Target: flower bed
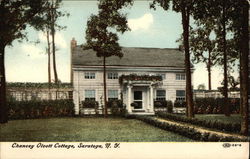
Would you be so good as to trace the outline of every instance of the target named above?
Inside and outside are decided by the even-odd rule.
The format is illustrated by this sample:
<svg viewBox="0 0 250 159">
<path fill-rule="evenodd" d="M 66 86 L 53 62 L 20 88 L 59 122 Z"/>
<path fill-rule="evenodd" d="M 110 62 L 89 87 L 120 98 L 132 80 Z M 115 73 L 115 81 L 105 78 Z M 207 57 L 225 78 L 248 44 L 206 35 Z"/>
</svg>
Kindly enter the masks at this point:
<svg viewBox="0 0 250 159">
<path fill-rule="evenodd" d="M 149 75 L 141 75 L 132 74 L 128 75 L 121 75 L 119 78 L 119 83 L 122 84 L 124 80 L 129 81 L 162 81 L 162 77 L 161 76 Z"/>
</svg>

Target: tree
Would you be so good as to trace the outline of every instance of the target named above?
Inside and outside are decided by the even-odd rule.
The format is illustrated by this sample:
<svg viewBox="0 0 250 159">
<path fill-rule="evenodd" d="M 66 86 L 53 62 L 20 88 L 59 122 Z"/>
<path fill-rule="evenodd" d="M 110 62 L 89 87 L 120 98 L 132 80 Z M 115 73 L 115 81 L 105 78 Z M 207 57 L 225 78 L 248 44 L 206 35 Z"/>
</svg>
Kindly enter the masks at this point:
<svg viewBox="0 0 250 159">
<path fill-rule="evenodd" d="M 235 12 L 235 8 L 237 8 L 237 5 L 235 5 L 236 0 L 218 0 L 220 1 L 214 0 L 206 0 L 202 1 L 197 1 L 196 6 L 195 15 L 194 19 L 200 19 L 204 20 L 209 19 L 208 23 L 214 25 L 214 30 L 216 35 L 217 51 L 222 53 L 221 54 L 219 58 L 219 65 L 223 65 L 224 77 L 223 84 L 224 106 L 224 112 L 226 116 L 230 116 L 229 108 L 228 103 L 228 74 L 230 70 L 230 65 L 228 64 L 234 64 L 233 60 L 234 61 L 239 58 L 238 53 L 238 48 L 235 42 L 235 37 L 231 37 L 233 33 L 231 28 L 232 26 L 232 18 L 233 14 L 231 13 Z"/>
<path fill-rule="evenodd" d="M 103 58 L 103 73 L 104 95 L 104 116 L 107 117 L 107 106 L 106 83 L 106 58 L 111 56 L 115 56 L 122 57 L 123 55 L 120 46 L 118 42 L 119 39 L 116 33 L 112 32 L 112 29 L 118 32 L 123 33 L 129 30 L 127 23 L 126 15 L 119 12 L 124 7 L 132 4 L 132 0 L 100 0 L 98 5 L 99 11 L 98 15 L 91 15 L 87 22 L 86 37 L 86 44 L 83 49 L 93 49 L 96 53 L 97 56 Z"/>
<path fill-rule="evenodd" d="M 191 13 L 192 15 L 194 1 L 192 0 L 154 0 L 150 7 L 155 9 L 155 5 L 158 4 L 165 10 L 168 10 L 170 6 L 170 2 L 172 2 L 172 9 L 176 12 L 181 13 L 182 18 L 183 36 L 183 41 L 185 53 L 185 63 L 186 81 L 186 95 L 187 111 L 187 115 L 189 118 L 193 118 L 194 116 L 194 112 L 193 95 L 191 79 L 191 67 L 189 47 L 189 33 L 190 17 Z"/>
<path fill-rule="evenodd" d="M 56 79 L 54 80 L 56 84 L 60 84 L 59 83 L 56 66 L 56 56 L 55 51 L 56 53 L 55 40 L 55 31 L 57 30 L 61 30 L 67 28 L 64 26 L 58 25 L 56 22 L 60 17 L 69 16 L 69 14 L 65 12 L 61 11 L 58 10 L 62 1 L 63 0 L 52 0 L 47 6 L 47 8 L 48 10 L 46 14 L 45 12 L 44 19 L 40 19 L 41 25 L 36 28 L 37 30 L 41 30 L 46 34 L 47 42 L 48 63 L 48 74 L 49 92 L 49 100 L 51 97 L 50 91 L 51 79 L 51 62 L 50 58 L 51 52 L 51 43 L 52 45 L 52 53 L 54 77 Z M 50 34 L 51 36 L 52 41 L 50 43 Z M 57 92 L 56 94 L 56 99 L 57 97 Z M 45 24 L 47 25 L 42 25 Z"/>
<path fill-rule="evenodd" d="M 54 74 L 54 78 L 56 85 L 58 82 L 58 78 L 56 66 L 56 54 L 55 39 L 55 22 L 58 17 L 57 18 L 56 10 L 59 6 L 59 1 L 57 0 L 55 0 L 55 3 L 54 0 L 51 1 L 50 11 L 51 19 L 51 23 L 50 27 L 52 40 L 52 50 L 53 66 Z M 56 96 L 57 98 L 57 95 Z"/>
<path fill-rule="evenodd" d="M 216 65 L 218 63 L 218 59 L 219 53 L 216 48 L 216 41 L 211 39 L 211 35 L 213 32 L 213 25 L 210 24 L 206 22 L 200 21 L 195 21 L 195 23 L 198 27 L 195 29 L 191 29 L 190 34 L 190 50 L 193 56 L 192 57 L 192 62 L 196 64 L 201 62 L 205 63 L 207 68 L 208 74 L 208 88 L 210 91 L 212 87 L 211 80 L 212 76 L 211 78 L 212 67 Z M 209 21 L 208 19 L 205 20 Z"/>
<path fill-rule="evenodd" d="M 238 77 L 236 80 L 234 76 L 229 76 L 228 78 L 228 82 L 230 86 L 229 90 L 232 91 L 238 91 L 239 90 L 238 85 L 240 84 L 240 80 Z"/>
<path fill-rule="evenodd" d="M 217 44 L 216 40 L 211 40 L 211 36 L 214 30 L 214 25 L 210 22 L 209 18 L 206 19 L 200 19 L 195 21 L 195 27 L 190 27 L 190 53 L 192 54 L 191 59 L 192 63 L 196 64 L 201 63 L 205 63 L 207 68 L 208 74 L 208 89 L 211 90 L 211 81 L 212 75 L 211 77 L 212 67 L 219 63 L 220 58 L 219 60 L 220 51 L 219 53 L 217 49 Z M 182 37 L 176 41 L 181 43 L 183 43 L 183 36 L 181 36 Z"/>
<path fill-rule="evenodd" d="M 49 30 L 50 29 L 47 29 L 46 34 L 47 43 L 47 47 L 48 61 L 48 81 L 49 95 L 49 99 L 51 99 L 51 94 L 50 90 L 51 88 L 51 66 L 50 61 L 51 63 L 50 56 L 51 53 L 50 48 L 50 44 L 51 46 L 49 35 L 50 35 Z"/>
<path fill-rule="evenodd" d="M 6 87 L 5 66 L 4 62 L 5 52 L 5 47 L 12 44 L 13 41 L 17 39 L 22 39 L 26 37 L 26 33 L 23 31 L 25 30 L 27 25 L 30 24 L 31 26 L 35 26 L 38 25 L 34 22 L 37 17 L 41 17 L 46 10 L 47 10 L 46 6 L 49 2 L 46 0 L 21 0 L 23 1 L 15 0 L 10 0 L 12 1 L 5 0 L 1 0 L 0 3 L 0 31 L 1 29 L 0 36 L 0 123 L 6 123 L 8 120 L 6 101 Z"/>
<path fill-rule="evenodd" d="M 230 91 L 239 91 L 238 85 L 240 84 L 240 78 L 235 79 L 235 77 L 230 75 L 229 73 L 228 79 L 227 82 L 228 80 L 229 90 Z M 222 95 L 225 95 L 222 93 L 226 92 L 224 90 L 224 79 L 221 83 L 221 85 L 222 86 L 218 87 L 217 88 Z"/>
<path fill-rule="evenodd" d="M 205 84 L 199 84 L 197 88 L 199 90 L 205 90 L 206 89 Z"/>
<path fill-rule="evenodd" d="M 249 4 L 247 0 L 241 0 L 240 3 L 242 14 L 242 19 L 239 23 L 241 27 L 240 26 L 241 35 L 240 33 L 241 45 L 241 54 L 242 60 L 241 64 L 242 70 L 242 78 L 241 82 L 242 88 L 242 116 L 241 129 L 241 133 L 245 135 L 248 135 L 249 127 L 249 105 L 248 101 L 249 89 L 249 74 L 248 70 L 249 58 L 249 32 L 248 28 L 249 20 Z"/>
</svg>

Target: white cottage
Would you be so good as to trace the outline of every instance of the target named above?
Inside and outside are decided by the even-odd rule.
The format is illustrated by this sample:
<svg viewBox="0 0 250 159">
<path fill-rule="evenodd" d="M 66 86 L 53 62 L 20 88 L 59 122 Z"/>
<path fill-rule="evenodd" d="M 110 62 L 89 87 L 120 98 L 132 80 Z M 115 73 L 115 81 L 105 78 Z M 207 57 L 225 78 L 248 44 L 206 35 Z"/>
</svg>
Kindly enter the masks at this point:
<svg viewBox="0 0 250 159">
<path fill-rule="evenodd" d="M 186 83 L 184 69 L 184 53 L 178 49 L 141 48 L 124 47 L 122 51 L 124 55 L 121 59 L 115 56 L 107 58 L 106 64 L 107 66 L 107 96 L 108 100 L 113 99 L 122 99 L 129 114 L 143 114 L 154 115 L 154 100 L 170 100 L 173 102 L 176 100 L 185 99 L 185 87 Z M 73 95 L 75 106 L 75 113 L 79 115 L 79 109 L 81 101 L 90 99 L 98 101 L 99 105 L 103 105 L 103 73 L 102 58 L 97 57 L 95 52 L 92 50 L 84 50 L 78 45 L 74 39 L 71 42 L 71 80 L 73 83 L 74 91 Z M 131 107 L 131 103 L 137 103 L 137 107 Z M 158 79 L 161 75 L 162 80 Z"/>
</svg>

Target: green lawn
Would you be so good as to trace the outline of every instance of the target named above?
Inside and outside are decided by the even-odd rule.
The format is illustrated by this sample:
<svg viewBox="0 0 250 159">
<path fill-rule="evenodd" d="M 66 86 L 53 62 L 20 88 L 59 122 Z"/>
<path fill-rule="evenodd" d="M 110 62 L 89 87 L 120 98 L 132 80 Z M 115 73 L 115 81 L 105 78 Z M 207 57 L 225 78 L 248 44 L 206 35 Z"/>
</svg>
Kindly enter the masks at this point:
<svg viewBox="0 0 250 159">
<path fill-rule="evenodd" d="M 52 118 L 48 119 L 44 119 L 22 120 L 14 120 L 10 121 L 6 124 L 0 124 L 0 140 L 3 141 L 88 141 L 92 142 L 96 141 L 101 142 L 113 141 L 126 142 L 128 141 L 133 142 L 154 142 L 158 141 L 165 142 L 171 142 L 194 141 L 185 137 L 148 125 L 140 121 L 132 119 L 114 118 Z"/>
<path fill-rule="evenodd" d="M 227 117 L 223 114 L 197 114 L 196 113 L 195 118 L 206 120 L 215 120 L 226 123 L 239 123 L 240 125 L 241 120 L 241 116 L 238 114 L 234 114 L 229 117 Z"/>
</svg>

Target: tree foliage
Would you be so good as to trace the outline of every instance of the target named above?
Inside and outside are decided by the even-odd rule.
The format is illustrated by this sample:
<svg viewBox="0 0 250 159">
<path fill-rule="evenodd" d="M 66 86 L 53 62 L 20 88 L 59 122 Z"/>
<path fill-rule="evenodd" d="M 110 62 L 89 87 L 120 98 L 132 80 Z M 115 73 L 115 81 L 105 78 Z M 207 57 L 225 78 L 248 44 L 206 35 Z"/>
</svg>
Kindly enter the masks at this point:
<svg viewBox="0 0 250 159">
<path fill-rule="evenodd" d="M 5 66 L 4 62 L 5 56 L 5 48 L 7 45 L 11 45 L 13 41 L 18 39 L 20 40 L 26 38 L 27 33 L 25 31 L 26 27 L 29 26 L 37 27 L 43 23 L 38 24 L 36 21 L 40 17 L 42 17 L 47 10 L 48 0 L 21 0 L 23 1 L 17 0 L 0 0 L 0 31 L 1 29 L 0 36 L 0 123 L 4 123 L 8 121 L 7 113 L 6 98 L 6 89 Z"/>
<path fill-rule="evenodd" d="M 7 45 L 11 45 L 14 40 L 18 39 L 22 39 L 26 37 L 27 33 L 25 32 L 24 31 L 28 25 L 36 27 L 38 26 L 37 20 L 41 18 L 46 11 L 47 10 L 48 0 L 14 0 L 8 1 L 10 0 L 1 0 L 0 5 L 0 25 L 1 29 L 0 36 L 0 42 L 4 44 L 5 46 Z"/>
<path fill-rule="evenodd" d="M 205 84 L 199 84 L 197 87 L 198 90 L 205 90 L 206 89 Z"/>
<path fill-rule="evenodd" d="M 120 10 L 122 7 L 127 6 L 132 4 L 132 0 L 124 0 L 120 1 L 116 0 L 101 0 L 98 5 L 99 11 L 98 15 L 91 15 L 88 21 L 87 22 L 86 39 L 86 43 L 85 47 L 86 49 L 90 48 L 96 51 L 97 56 L 99 57 L 103 57 L 117 56 L 122 57 L 123 55 L 121 51 L 121 48 L 118 42 L 119 39 L 117 34 L 113 32 L 116 31 L 122 33 L 129 30 L 128 24 L 127 23 L 126 14 L 121 13 Z"/>
</svg>

